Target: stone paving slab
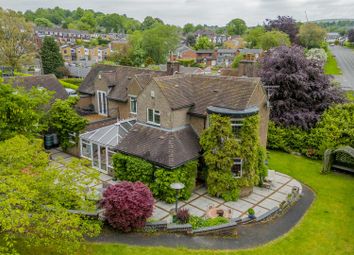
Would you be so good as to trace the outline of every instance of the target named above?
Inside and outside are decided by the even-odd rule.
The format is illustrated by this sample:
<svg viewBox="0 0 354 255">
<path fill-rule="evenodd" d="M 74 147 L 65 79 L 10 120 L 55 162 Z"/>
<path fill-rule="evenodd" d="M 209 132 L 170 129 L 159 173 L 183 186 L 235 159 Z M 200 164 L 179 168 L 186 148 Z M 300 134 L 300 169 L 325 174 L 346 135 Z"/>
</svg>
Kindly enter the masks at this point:
<svg viewBox="0 0 354 255">
<path fill-rule="evenodd" d="M 269 210 L 275 207 L 278 207 L 279 206 L 279 202 L 268 198 L 264 200 L 259 203 L 258 206 L 260 206 Z"/>
<path fill-rule="evenodd" d="M 214 201 L 203 196 L 201 196 L 194 200 L 195 201 L 190 202 L 190 204 L 198 208 L 204 209 L 205 208 L 209 208 L 209 206 L 214 206 L 218 205 L 218 203 Z"/>
<path fill-rule="evenodd" d="M 263 188 L 258 187 L 254 187 L 253 189 L 253 193 L 256 193 L 258 195 L 262 195 L 260 196 L 266 197 L 272 194 L 273 192 L 274 194 L 274 190 Z"/>
<path fill-rule="evenodd" d="M 168 212 L 169 212 L 173 209 L 175 208 L 175 204 L 173 203 L 174 204 L 169 204 L 165 202 L 161 201 L 159 201 L 154 204 L 161 209 L 163 209 Z M 184 205 L 185 203 L 186 202 L 179 201 L 178 203 L 178 207 L 180 207 Z"/>
<path fill-rule="evenodd" d="M 242 212 L 246 211 L 250 208 L 254 206 L 255 204 L 245 201 L 241 199 L 237 200 L 239 201 L 231 202 L 227 202 L 223 205 L 227 205 L 226 206 L 239 211 Z"/>
<path fill-rule="evenodd" d="M 245 198 L 242 199 L 248 202 L 253 203 L 255 204 L 258 203 L 265 198 L 263 197 L 265 196 L 257 195 L 256 193 L 252 193 L 252 194 Z"/>
<path fill-rule="evenodd" d="M 288 186 L 284 186 L 277 191 L 285 194 L 288 194 L 292 192 L 292 187 Z"/>
<path fill-rule="evenodd" d="M 286 200 L 287 196 L 287 194 L 282 193 L 278 192 L 275 192 L 275 193 L 269 196 L 269 198 L 279 202 L 281 202 L 285 200 Z"/>
<path fill-rule="evenodd" d="M 240 216 L 241 216 L 242 213 L 239 211 L 232 209 L 231 210 L 230 208 L 224 205 L 221 205 L 217 207 L 218 209 L 229 210 L 229 208 L 231 211 L 231 218 L 236 218 Z"/>
<path fill-rule="evenodd" d="M 161 209 L 155 206 L 153 210 L 153 214 L 151 218 L 154 219 L 161 219 L 169 215 L 169 213 L 164 210 Z"/>
<path fill-rule="evenodd" d="M 202 187 L 198 189 L 194 192 L 197 193 L 195 194 L 202 195 L 207 193 L 207 189 L 204 187 Z"/>
<path fill-rule="evenodd" d="M 192 215 L 199 216 L 199 217 L 204 216 L 205 212 L 205 211 L 199 209 L 191 205 L 188 204 L 181 207 L 182 208 L 186 208 L 188 209 L 190 214 Z"/>
<path fill-rule="evenodd" d="M 256 206 L 254 207 L 253 208 L 255 212 L 255 216 L 258 217 L 267 212 L 269 210 L 259 206 Z M 247 217 L 247 212 L 246 215 Z"/>
</svg>

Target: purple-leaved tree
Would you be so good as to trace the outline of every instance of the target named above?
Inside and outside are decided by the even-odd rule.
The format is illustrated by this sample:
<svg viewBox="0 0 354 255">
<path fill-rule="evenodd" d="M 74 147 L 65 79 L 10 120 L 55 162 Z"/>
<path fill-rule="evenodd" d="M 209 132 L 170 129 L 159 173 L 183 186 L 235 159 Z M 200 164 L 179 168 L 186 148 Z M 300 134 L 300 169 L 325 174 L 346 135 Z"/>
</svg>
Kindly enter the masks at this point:
<svg viewBox="0 0 354 255">
<path fill-rule="evenodd" d="M 111 226 L 125 232 L 128 232 L 134 229 L 144 227 L 146 220 L 152 216 L 154 201 L 152 194 L 148 187 L 141 182 L 131 183 L 133 182 L 122 181 L 124 182 L 109 186 L 103 194 L 103 198 L 101 202 L 101 207 L 105 210 L 104 214 Z"/>
<path fill-rule="evenodd" d="M 354 29 L 350 29 L 348 32 L 348 41 L 352 43 L 354 43 Z"/>
<path fill-rule="evenodd" d="M 299 31 L 296 21 L 296 20 L 289 16 L 278 16 L 277 19 L 271 20 L 272 19 L 267 19 L 264 23 L 265 28 L 269 31 L 274 30 L 278 30 L 283 32 L 289 35 L 290 41 L 293 43 L 297 43 L 297 35 Z"/>
<path fill-rule="evenodd" d="M 277 124 L 285 126 L 295 126 L 306 130 L 314 127 L 323 112 L 331 105 L 336 103 L 340 103 L 345 101 L 343 94 L 339 89 L 331 85 L 330 81 L 330 77 L 324 74 L 322 66 L 315 60 L 311 60 L 306 58 L 302 47 L 298 46 L 287 47 L 281 46 L 269 50 L 261 62 L 262 67 L 261 72 L 261 80 L 265 86 L 278 86 L 270 96 L 271 110 L 270 118 Z"/>
</svg>

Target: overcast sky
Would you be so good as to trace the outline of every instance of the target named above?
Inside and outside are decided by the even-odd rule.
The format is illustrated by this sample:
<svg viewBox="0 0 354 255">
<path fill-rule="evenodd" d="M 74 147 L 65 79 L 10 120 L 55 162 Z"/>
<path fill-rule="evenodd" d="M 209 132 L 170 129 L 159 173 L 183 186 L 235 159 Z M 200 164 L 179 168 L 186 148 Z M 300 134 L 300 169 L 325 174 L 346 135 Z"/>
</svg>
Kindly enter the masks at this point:
<svg viewBox="0 0 354 255">
<path fill-rule="evenodd" d="M 245 20 L 248 25 L 253 25 L 260 24 L 267 18 L 274 18 L 278 15 L 287 15 L 292 16 L 297 20 L 302 21 L 306 20 L 305 12 L 306 10 L 309 20 L 325 19 L 330 18 L 354 18 L 354 0 L 0 0 L 0 7 L 24 11 L 28 9 L 34 10 L 40 7 L 52 7 L 59 6 L 63 8 L 74 9 L 80 7 L 106 13 L 112 13 L 127 14 L 127 16 L 142 20 L 148 15 L 161 18 L 164 22 L 172 24 L 181 25 L 190 22 L 197 24 L 219 25 L 223 26 L 230 20 L 234 18 L 241 18 Z"/>
</svg>

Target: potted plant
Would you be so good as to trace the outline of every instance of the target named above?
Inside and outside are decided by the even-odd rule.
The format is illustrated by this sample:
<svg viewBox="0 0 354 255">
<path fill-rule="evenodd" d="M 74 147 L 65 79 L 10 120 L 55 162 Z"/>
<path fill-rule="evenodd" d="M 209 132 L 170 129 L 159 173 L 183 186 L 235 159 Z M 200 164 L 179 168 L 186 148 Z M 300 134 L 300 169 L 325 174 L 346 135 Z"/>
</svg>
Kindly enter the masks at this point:
<svg viewBox="0 0 354 255">
<path fill-rule="evenodd" d="M 255 219 L 256 217 L 255 216 L 255 212 L 253 208 L 249 208 L 247 211 L 248 213 L 248 217 L 251 219 Z"/>
</svg>

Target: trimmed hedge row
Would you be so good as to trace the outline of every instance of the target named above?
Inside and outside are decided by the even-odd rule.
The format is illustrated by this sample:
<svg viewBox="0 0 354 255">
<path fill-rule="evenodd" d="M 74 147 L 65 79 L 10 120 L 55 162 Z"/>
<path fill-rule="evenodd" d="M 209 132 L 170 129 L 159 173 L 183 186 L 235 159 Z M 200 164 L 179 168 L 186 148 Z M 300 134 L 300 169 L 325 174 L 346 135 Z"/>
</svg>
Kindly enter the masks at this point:
<svg viewBox="0 0 354 255">
<path fill-rule="evenodd" d="M 354 103 L 349 103 L 345 104 L 341 104 L 328 108 L 321 117 L 321 119 L 313 129 L 307 131 L 297 128 L 287 128 L 277 125 L 273 122 L 269 122 L 268 137 L 268 148 L 278 150 L 289 152 L 298 152 L 312 158 L 322 158 L 326 149 L 333 149 L 345 145 L 354 146 Z"/>
<path fill-rule="evenodd" d="M 157 167 L 143 159 L 118 153 L 113 156 L 113 164 L 116 178 L 120 180 L 124 180 L 133 182 L 140 181 L 149 186 L 155 197 L 169 203 L 175 202 L 175 191 L 170 188 L 170 184 L 174 182 L 180 182 L 184 184 L 185 188 L 179 192 L 179 199 L 185 200 L 190 197 L 195 187 L 198 163 L 197 160 L 191 161 L 180 167 L 171 170 Z"/>
</svg>

